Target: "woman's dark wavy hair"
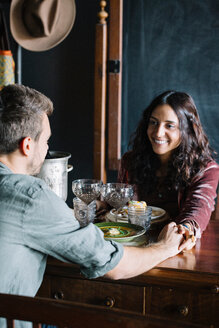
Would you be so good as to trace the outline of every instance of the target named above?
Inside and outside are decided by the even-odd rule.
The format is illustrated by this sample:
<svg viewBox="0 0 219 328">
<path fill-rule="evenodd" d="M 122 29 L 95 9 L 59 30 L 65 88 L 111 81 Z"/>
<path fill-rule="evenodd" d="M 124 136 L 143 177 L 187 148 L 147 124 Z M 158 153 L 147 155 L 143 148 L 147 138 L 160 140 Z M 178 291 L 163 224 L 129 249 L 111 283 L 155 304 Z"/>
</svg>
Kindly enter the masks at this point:
<svg viewBox="0 0 219 328">
<path fill-rule="evenodd" d="M 208 139 L 203 130 L 195 104 L 191 96 L 182 92 L 170 91 L 166 91 L 154 99 L 148 107 L 144 110 L 142 118 L 135 132 L 132 136 L 129 144 L 130 150 L 124 157 L 123 163 L 128 172 L 130 183 L 136 184 L 140 187 L 144 185 L 144 190 L 150 192 L 156 182 L 155 173 L 161 164 L 153 150 L 147 135 L 147 130 L 150 117 L 154 109 L 158 106 L 166 104 L 172 108 L 176 114 L 179 120 L 179 125 L 181 137 L 181 143 L 174 151 L 169 165 L 168 176 L 168 185 L 173 187 L 176 190 L 190 185 L 192 179 L 204 169 L 209 161 L 213 160 L 213 153 L 215 153 L 209 145 Z"/>
</svg>

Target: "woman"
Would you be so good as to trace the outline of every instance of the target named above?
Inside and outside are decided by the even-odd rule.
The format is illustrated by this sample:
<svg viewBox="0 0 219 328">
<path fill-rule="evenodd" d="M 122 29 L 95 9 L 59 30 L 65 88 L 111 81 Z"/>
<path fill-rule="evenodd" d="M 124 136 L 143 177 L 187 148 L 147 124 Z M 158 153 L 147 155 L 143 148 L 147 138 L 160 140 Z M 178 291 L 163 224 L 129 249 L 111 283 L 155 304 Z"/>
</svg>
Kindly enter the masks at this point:
<svg viewBox="0 0 219 328">
<path fill-rule="evenodd" d="M 219 171 L 219 167 L 213 159 L 213 151 L 209 145 L 208 139 L 203 130 L 193 99 L 186 93 L 171 91 L 167 91 L 155 98 L 152 102 L 145 110 L 142 118 L 130 142 L 131 150 L 124 154 L 121 161 L 121 166 L 118 177 L 119 182 L 134 184 L 135 190 L 135 198 L 139 200 L 145 200 L 149 205 L 164 208 L 169 214 L 172 220 L 179 224 L 179 231 L 188 237 L 194 234 L 199 238 L 208 224 L 211 214 L 214 209 L 214 200 L 216 196 L 216 190 L 218 183 Z"/>
</svg>

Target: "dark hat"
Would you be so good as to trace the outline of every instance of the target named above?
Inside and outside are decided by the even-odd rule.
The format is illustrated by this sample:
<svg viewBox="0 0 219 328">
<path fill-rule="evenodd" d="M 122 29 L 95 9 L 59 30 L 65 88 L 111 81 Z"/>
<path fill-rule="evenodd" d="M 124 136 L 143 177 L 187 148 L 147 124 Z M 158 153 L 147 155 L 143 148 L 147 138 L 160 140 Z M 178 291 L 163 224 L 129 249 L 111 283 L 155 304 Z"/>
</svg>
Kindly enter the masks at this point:
<svg viewBox="0 0 219 328">
<path fill-rule="evenodd" d="M 10 10 L 10 24 L 11 32 L 16 42 L 26 49 L 33 51 L 43 51 L 51 49 L 62 41 L 70 32 L 74 23 L 76 11 L 74 0 L 12 0 Z"/>
</svg>

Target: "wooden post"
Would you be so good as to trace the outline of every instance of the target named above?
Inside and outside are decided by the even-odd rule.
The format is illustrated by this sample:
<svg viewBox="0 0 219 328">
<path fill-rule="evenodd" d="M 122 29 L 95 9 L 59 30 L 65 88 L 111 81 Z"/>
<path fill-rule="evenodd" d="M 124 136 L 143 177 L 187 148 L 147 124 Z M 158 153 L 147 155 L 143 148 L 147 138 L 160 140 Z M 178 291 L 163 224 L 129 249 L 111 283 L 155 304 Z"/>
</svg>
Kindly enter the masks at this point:
<svg viewBox="0 0 219 328">
<path fill-rule="evenodd" d="M 108 62 L 110 70 L 108 73 L 108 168 L 112 170 L 117 170 L 118 168 L 119 160 L 121 156 L 121 99 L 122 71 L 122 32 L 123 14 L 122 16 L 123 8 L 123 0 L 110 0 L 110 8 L 109 31 L 109 60 Z"/>
<path fill-rule="evenodd" d="M 101 11 L 98 13 L 99 21 L 96 25 L 96 32 L 95 55 L 94 82 L 94 163 L 93 161 L 94 169 L 94 178 L 102 180 L 104 184 L 106 181 L 106 169 L 105 165 L 106 149 L 106 138 L 105 134 L 106 120 L 106 75 L 107 47 L 107 31 L 106 18 L 109 16 L 105 10 L 106 5 L 107 5 L 106 1 L 100 1 Z"/>
</svg>

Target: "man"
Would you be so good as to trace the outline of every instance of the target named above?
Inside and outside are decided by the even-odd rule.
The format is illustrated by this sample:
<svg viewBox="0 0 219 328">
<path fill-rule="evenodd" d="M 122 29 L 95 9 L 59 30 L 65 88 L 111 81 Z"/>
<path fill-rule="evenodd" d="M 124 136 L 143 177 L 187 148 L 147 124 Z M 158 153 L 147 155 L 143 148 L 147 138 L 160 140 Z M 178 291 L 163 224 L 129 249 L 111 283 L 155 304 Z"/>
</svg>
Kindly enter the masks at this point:
<svg viewBox="0 0 219 328">
<path fill-rule="evenodd" d="M 176 224 L 172 222 L 160 233 L 160 241 L 145 248 L 125 247 L 113 241 L 105 241 L 99 228 L 92 224 L 80 229 L 79 223 L 74 217 L 72 211 L 63 200 L 50 190 L 42 180 L 32 176 L 38 173 L 48 150 L 48 143 L 51 133 L 48 117 L 53 111 L 52 102 L 45 96 L 37 91 L 21 85 L 8 85 L 0 93 L 1 104 L 0 109 L 0 292 L 32 296 L 36 294 L 42 281 L 46 264 L 47 254 L 63 261 L 78 263 L 83 274 L 90 278 L 95 278 L 103 275 L 112 279 L 128 278 L 143 273 L 164 260 L 179 253 L 190 241 L 182 243 L 183 236 L 179 234 Z"/>
</svg>

